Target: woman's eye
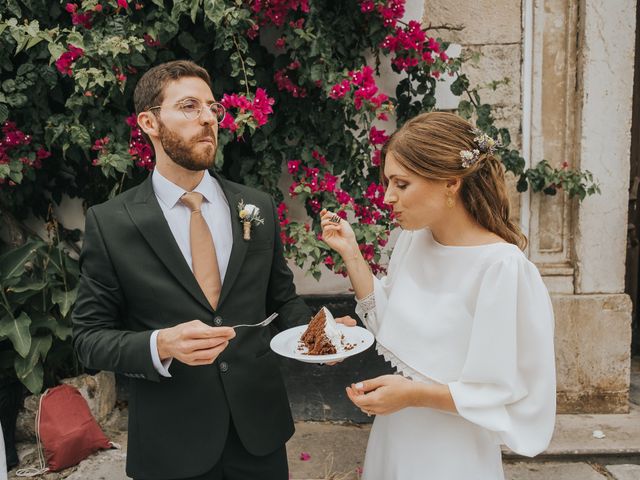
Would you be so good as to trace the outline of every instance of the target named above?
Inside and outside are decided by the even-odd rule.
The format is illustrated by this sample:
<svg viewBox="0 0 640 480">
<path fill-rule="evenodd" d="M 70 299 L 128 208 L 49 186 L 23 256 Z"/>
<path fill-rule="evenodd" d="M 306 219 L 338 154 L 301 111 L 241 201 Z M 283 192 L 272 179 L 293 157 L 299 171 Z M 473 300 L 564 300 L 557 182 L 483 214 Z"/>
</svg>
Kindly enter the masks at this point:
<svg viewBox="0 0 640 480">
<path fill-rule="evenodd" d="M 407 186 L 408 184 L 400 182 L 397 182 L 396 185 L 396 187 L 402 190 L 404 190 Z"/>
</svg>

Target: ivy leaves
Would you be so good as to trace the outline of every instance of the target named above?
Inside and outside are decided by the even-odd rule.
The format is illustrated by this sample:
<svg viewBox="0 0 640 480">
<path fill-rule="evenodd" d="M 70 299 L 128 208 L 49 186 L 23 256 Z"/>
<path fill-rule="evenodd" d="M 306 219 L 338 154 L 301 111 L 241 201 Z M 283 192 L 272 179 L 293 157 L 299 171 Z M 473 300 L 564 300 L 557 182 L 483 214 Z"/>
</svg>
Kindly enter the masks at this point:
<svg viewBox="0 0 640 480">
<path fill-rule="evenodd" d="M 10 341 L 13 347 L 13 355 L 4 355 L 0 361 L 0 370 L 12 369 L 19 380 L 33 393 L 41 392 L 45 373 L 43 366 L 48 354 L 55 342 L 67 340 L 71 336 L 70 312 L 76 297 L 77 264 L 57 241 L 46 243 L 39 239 L 30 239 L 21 247 L 9 251 L 0 256 L 0 287 L 2 291 L 0 299 L 0 341 Z"/>
</svg>

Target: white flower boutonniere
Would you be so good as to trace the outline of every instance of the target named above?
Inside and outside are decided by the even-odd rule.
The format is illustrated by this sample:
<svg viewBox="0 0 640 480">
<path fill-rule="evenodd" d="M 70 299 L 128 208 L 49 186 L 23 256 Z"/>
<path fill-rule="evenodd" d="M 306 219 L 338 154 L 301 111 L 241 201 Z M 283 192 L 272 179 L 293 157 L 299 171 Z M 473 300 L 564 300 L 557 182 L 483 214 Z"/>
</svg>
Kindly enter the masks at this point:
<svg viewBox="0 0 640 480">
<path fill-rule="evenodd" d="M 259 216 L 260 210 L 257 206 L 250 204 L 246 204 L 241 200 L 238 206 L 239 218 L 243 225 L 243 236 L 244 240 L 250 240 L 251 224 L 256 225 L 263 224 L 264 220 Z"/>
</svg>

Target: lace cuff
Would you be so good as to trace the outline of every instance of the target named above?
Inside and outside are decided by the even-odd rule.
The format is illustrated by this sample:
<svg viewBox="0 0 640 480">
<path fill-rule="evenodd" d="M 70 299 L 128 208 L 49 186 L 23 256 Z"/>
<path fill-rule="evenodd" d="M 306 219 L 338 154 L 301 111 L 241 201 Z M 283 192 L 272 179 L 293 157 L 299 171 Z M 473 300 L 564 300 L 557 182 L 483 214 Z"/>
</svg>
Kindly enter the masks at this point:
<svg viewBox="0 0 640 480">
<path fill-rule="evenodd" d="M 376 306 L 375 299 L 375 292 L 373 291 L 363 298 L 359 300 L 356 297 L 356 301 L 359 308 L 365 315 L 375 310 Z"/>
</svg>

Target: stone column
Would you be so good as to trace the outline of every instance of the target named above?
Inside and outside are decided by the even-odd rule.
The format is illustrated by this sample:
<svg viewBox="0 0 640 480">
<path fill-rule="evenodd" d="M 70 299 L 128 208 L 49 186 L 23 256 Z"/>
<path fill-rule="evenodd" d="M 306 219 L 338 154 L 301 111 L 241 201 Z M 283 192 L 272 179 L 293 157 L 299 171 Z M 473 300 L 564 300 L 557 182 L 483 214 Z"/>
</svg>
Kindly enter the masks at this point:
<svg viewBox="0 0 640 480">
<path fill-rule="evenodd" d="M 571 318 L 571 325 L 560 325 L 560 331 L 566 334 L 563 346 L 576 352 L 566 371 L 558 371 L 568 379 L 562 400 L 572 410 L 623 412 L 627 410 L 630 368 L 631 301 L 624 291 L 631 124 L 632 110 L 635 25 L 635 0 L 614 0 L 607 2 L 584 0 L 579 3 L 576 110 L 576 153 L 575 164 L 584 170 L 590 170 L 600 182 L 602 194 L 591 197 L 578 206 L 573 232 L 574 238 L 575 297 L 561 299 L 561 303 Z"/>
</svg>

